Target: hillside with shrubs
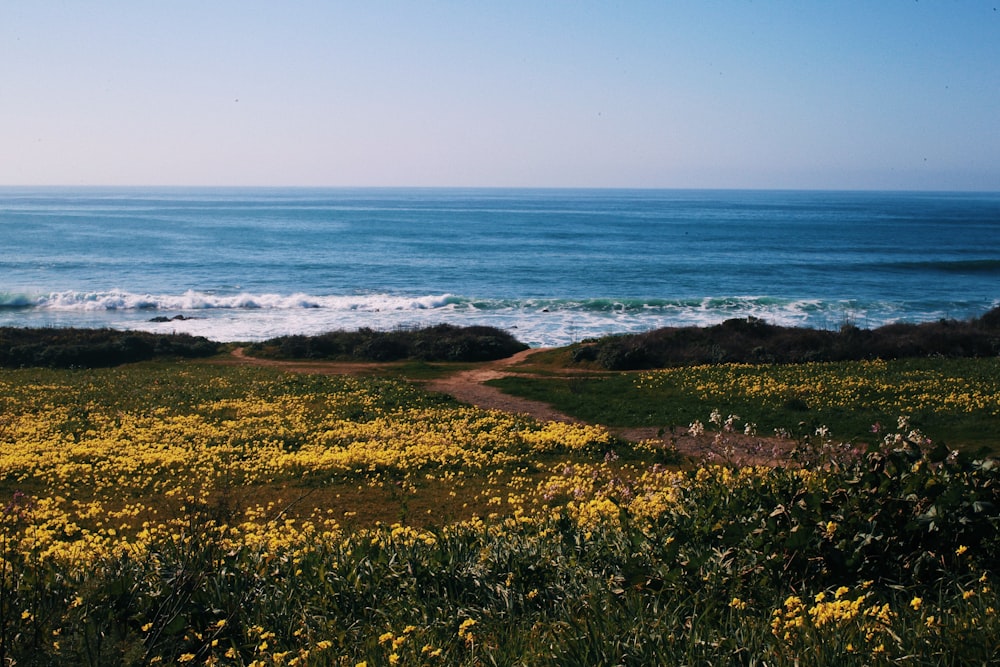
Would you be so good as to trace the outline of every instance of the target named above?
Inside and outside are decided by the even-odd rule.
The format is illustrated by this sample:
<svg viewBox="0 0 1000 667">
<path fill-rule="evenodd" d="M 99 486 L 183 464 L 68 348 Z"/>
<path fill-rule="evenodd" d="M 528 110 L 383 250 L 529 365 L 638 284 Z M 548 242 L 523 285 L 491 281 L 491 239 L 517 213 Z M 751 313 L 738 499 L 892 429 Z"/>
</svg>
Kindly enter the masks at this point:
<svg viewBox="0 0 1000 667">
<path fill-rule="evenodd" d="M 732 319 L 711 327 L 690 326 L 662 328 L 643 333 L 608 337 L 571 346 L 569 350 L 571 362 L 594 364 L 608 370 L 640 370 L 677 366 L 728 363 L 777 364 L 816 362 L 883 360 L 923 357 L 993 357 L 1000 354 L 1000 308 L 994 308 L 979 318 L 963 321 L 949 319 L 926 323 L 895 323 L 872 329 L 863 329 L 849 323 L 835 331 L 774 325 L 757 318 Z"/>
</svg>

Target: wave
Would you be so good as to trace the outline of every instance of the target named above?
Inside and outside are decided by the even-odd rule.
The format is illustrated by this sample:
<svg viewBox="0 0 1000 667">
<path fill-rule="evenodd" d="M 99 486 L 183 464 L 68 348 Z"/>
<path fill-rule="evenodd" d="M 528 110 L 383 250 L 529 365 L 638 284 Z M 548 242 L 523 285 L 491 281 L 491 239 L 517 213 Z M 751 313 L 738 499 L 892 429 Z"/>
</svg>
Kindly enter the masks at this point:
<svg viewBox="0 0 1000 667">
<path fill-rule="evenodd" d="M 291 310 L 320 308 L 351 311 L 410 310 L 424 310 L 446 307 L 461 300 L 450 295 L 400 296 L 382 294 L 351 296 L 318 296 L 299 293 L 286 295 L 271 293 L 252 294 L 246 293 L 223 295 L 190 290 L 180 295 L 163 295 L 141 294 L 121 291 L 91 292 L 68 291 L 43 294 L 19 293 L 0 293 L 0 308 L 51 310 L 56 311 L 129 311 L 134 310 L 155 311 L 248 310 Z"/>
<path fill-rule="evenodd" d="M 355 295 L 327 295 L 259 293 L 218 294 L 191 290 L 175 295 L 165 294 L 155 295 L 112 290 L 104 292 L 65 291 L 42 294 L 20 293 L 0 293 L 0 309 L 29 309 L 61 311 L 186 311 L 231 310 L 288 310 L 321 309 L 354 312 L 409 311 L 440 310 L 558 312 L 574 311 L 609 314 L 637 314 L 674 313 L 682 311 L 743 315 L 751 311 L 770 311 L 790 308 L 802 312 L 817 312 L 830 308 L 832 304 L 817 300 L 793 300 L 764 296 L 705 297 L 684 299 L 542 298 L 510 299 L 476 299 L 448 294 L 420 295 L 367 294 Z M 837 302 L 840 309 L 844 302 Z"/>
<path fill-rule="evenodd" d="M 950 273 L 979 274 L 1000 274 L 1000 259 L 970 259 L 968 260 L 941 260 L 923 261 L 895 262 L 881 265 L 882 268 L 910 271 L 934 271 Z"/>
<path fill-rule="evenodd" d="M 920 321 L 977 316 L 999 304 L 971 301 L 960 303 L 793 299 L 762 295 L 669 299 L 561 298 L 477 299 L 449 294 L 402 295 L 386 294 L 329 295 L 254 293 L 220 294 L 190 290 L 181 294 L 144 294 L 113 290 L 104 292 L 0 293 L 0 326 L 108 327 L 159 332 L 184 332 L 220 341 L 258 341 L 290 334 L 314 335 L 334 330 L 410 328 L 445 323 L 461 326 L 488 325 L 511 331 L 521 341 L 532 346 L 558 346 L 601 336 L 640 332 L 667 326 L 709 326 L 729 319 L 754 317 L 777 325 L 835 329 L 849 323 L 868 328 L 896 321 Z"/>
<path fill-rule="evenodd" d="M 220 294 L 190 290 L 180 294 L 152 294 L 113 290 L 101 292 L 70 291 L 35 294 L 27 292 L 0 292 L 0 309 L 31 309 L 41 311 L 88 312 L 111 311 L 163 311 L 264 310 L 293 311 L 318 309 L 346 312 L 438 311 L 442 310 L 479 312 L 518 311 L 530 313 L 555 313 L 576 312 L 608 315 L 676 315 L 689 312 L 693 316 L 710 313 L 720 317 L 738 317 L 789 314 L 807 316 L 855 311 L 895 309 L 908 310 L 906 305 L 887 302 L 864 303 L 854 300 L 794 299 L 762 295 L 670 299 L 656 298 L 556 298 L 478 299 L 450 294 L 406 295 L 380 293 L 349 295 L 328 295 L 261 293 Z"/>
</svg>

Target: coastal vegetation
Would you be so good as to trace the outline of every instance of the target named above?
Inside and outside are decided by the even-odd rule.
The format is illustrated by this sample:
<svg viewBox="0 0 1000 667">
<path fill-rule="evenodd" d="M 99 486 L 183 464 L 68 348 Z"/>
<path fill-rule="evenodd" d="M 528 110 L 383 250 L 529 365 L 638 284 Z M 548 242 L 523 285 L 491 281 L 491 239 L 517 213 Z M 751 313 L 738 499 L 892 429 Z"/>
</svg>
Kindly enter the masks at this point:
<svg viewBox="0 0 1000 667">
<path fill-rule="evenodd" d="M 968 321 L 945 320 L 919 324 L 896 323 L 869 330 L 846 324 L 838 331 L 772 325 L 756 318 L 732 319 L 711 327 L 667 327 L 639 334 L 612 336 L 578 343 L 553 352 L 559 363 L 615 370 L 634 370 L 723 363 L 774 364 L 930 357 L 965 358 L 996 357 L 1000 352 L 1000 307 Z M 487 326 L 440 325 L 379 331 L 368 328 L 332 331 L 317 335 L 288 335 L 246 345 L 247 352 L 257 357 L 286 360 L 329 360 L 387 362 L 409 360 L 429 362 L 480 362 L 505 358 L 528 348 L 507 331 Z M 0 367 L 104 367 L 159 358 L 200 358 L 218 353 L 223 346 L 206 338 L 180 334 L 160 334 L 102 329 L 17 328 L 0 328 Z"/>
<path fill-rule="evenodd" d="M 280 337 L 246 346 L 252 355 L 276 359 L 349 360 L 383 362 L 404 360 L 474 362 L 505 358 L 528 347 L 506 332 L 492 327 L 480 326 L 459 327 L 444 324 L 421 328 L 405 328 L 386 331 L 363 329 L 352 331 L 335 331 L 313 336 L 296 335 Z M 182 334 L 155 334 L 137 331 L 121 331 L 110 329 L 28 328 L 0 327 L 0 367 L 15 368 L 34 366 L 58 368 L 85 368 L 104 367 L 163 358 L 202 358 L 219 353 L 225 346 L 205 338 Z"/>
<path fill-rule="evenodd" d="M 160 360 L 112 367 L 8 368 L 0 376 L 0 662 L 22 665 L 646 665 L 665 664 L 812 665 L 979 665 L 1000 660 L 996 563 L 1000 562 L 1000 464 L 977 449 L 995 444 L 1000 408 L 997 358 L 872 360 L 777 364 L 696 365 L 625 373 L 586 367 L 557 374 L 561 350 L 512 379 L 587 417 L 583 423 L 561 423 L 464 405 L 397 376 L 287 373 L 280 367 L 239 365 L 226 358 Z M 788 445 L 766 466 L 749 463 L 737 454 L 771 446 L 777 428 Z M 674 448 L 679 434 L 702 439 L 710 456 L 691 460 Z M 626 441 L 611 426 L 660 427 L 657 436 Z"/>
<path fill-rule="evenodd" d="M 571 362 L 595 365 L 610 370 L 630 370 L 660 368 L 673 366 L 727 363 L 772 364 L 836 361 L 885 360 L 920 357 L 996 357 L 1000 352 L 1000 308 L 994 308 L 980 317 L 965 321 L 947 319 L 920 324 L 896 323 L 866 330 L 847 322 L 837 331 L 773 325 L 757 318 L 732 319 L 710 327 L 668 327 L 642 333 L 607 337 L 570 346 L 562 352 Z"/>
<path fill-rule="evenodd" d="M 443 324 L 421 328 L 406 328 L 382 331 L 365 328 L 354 331 L 335 331 L 313 336 L 296 335 L 280 337 L 248 346 L 248 352 L 256 356 L 278 359 L 351 360 L 383 362 L 410 360 L 445 362 L 477 362 L 501 359 L 528 348 L 508 332 L 489 326 L 470 326 L 464 327 Z"/>
<path fill-rule="evenodd" d="M 41 367 L 64 368 L 107 367 L 164 357 L 179 358 L 204 358 L 218 353 L 221 345 L 205 338 L 181 334 L 156 334 L 134 331 L 120 331 L 108 329 L 40 328 L 1 327 L 0 332 L 0 368 Z"/>
</svg>

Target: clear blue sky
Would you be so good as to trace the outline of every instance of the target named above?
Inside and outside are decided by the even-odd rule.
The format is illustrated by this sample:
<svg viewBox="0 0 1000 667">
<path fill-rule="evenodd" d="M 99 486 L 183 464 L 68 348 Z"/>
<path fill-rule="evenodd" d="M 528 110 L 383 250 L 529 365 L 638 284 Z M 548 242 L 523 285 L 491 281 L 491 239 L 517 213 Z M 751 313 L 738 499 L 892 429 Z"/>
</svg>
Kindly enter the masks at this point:
<svg viewBox="0 0 1000 667">
<path fill-rule="evenodd" d="M 462 2 L 373 1 L 341 2 L 0 0 L 0 184 L 638 187 L 935 189 L 1000 190 L 1000 0 L 729 1 L 573 2 L 546 1 Z"/>
</svg>

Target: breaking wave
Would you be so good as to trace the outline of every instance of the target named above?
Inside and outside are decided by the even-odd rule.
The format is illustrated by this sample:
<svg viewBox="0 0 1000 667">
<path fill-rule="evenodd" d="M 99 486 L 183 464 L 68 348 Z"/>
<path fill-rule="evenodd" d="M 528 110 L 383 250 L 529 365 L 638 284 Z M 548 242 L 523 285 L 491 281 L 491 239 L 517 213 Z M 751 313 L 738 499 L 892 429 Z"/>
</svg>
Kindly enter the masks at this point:
<svg viewBox="0 0 1000 667">
<path fill-rule="evenodd" d="M 667 326 L 710 326 L 728 319 L 754 317 L 779 325 L 834 329 L 848 323 L 868 328 L 896 321 L 920 321 L 977 316 L 997 303 L 905 303 L 784 299 L 762 295 L 674 299 L 563 298 L 479 299 L 449 294 L 402 295 L 384 294 L 333 295 L 250 293 L 221 294 L 193 291 L 176 294 L 145 294 L 111 290 L 102 292 L 0 293 L 0 326 L 51 326 L 106 327 L 164 332 L 185 332 L 221 341 L 256 341 L 291 334 L 314 335 L 332 330 L 387 329 L 448 323 L 458 325 L 488 325 L 511 331 L 519 339 L 532 346 L 556 346 L 607 335 L 639 332 Z"/>
</svg>

